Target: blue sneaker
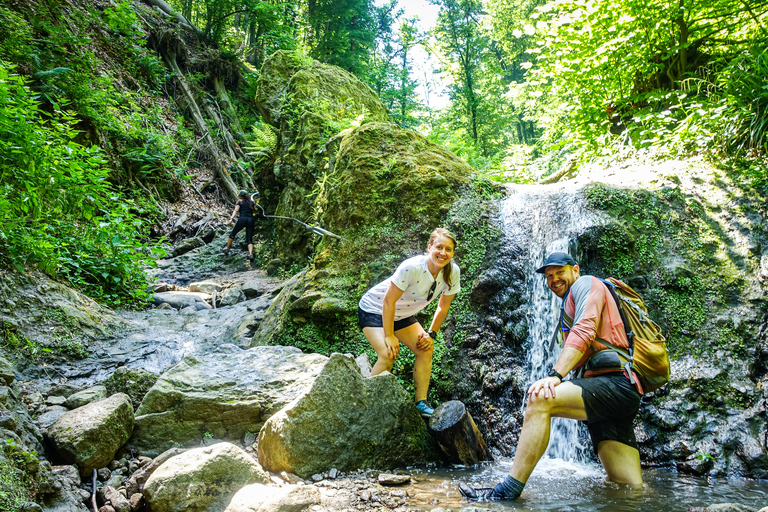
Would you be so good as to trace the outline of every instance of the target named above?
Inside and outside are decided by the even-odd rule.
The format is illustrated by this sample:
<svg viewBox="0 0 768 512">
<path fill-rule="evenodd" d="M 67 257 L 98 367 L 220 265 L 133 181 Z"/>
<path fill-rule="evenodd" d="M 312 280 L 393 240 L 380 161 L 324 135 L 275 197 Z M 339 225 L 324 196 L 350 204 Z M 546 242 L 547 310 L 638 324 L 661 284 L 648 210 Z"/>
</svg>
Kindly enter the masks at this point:
<svg viewBox="0 0 768 512">
<path fill-rule="evenodd" d="M 420 414 L 424 417 L 431 417 L 434 413 L 434 408 L 430 407 L 425 400 L 423 400 L 416 403 L 416 407 Z"/>
</svg>

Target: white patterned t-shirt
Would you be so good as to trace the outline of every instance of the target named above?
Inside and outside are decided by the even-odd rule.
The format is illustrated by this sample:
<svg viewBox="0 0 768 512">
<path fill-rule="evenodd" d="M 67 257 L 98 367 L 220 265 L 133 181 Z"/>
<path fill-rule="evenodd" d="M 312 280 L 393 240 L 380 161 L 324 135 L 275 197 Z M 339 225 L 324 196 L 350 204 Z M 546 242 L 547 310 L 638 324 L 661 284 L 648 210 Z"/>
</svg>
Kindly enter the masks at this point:
<svg viewBox="0 0 768 512">
<path fill-rule="evenodd" d="M 460 269 L 453 261 L 449 262 L 452 266 L 451 279 L 452 284 L 450 287 L 444 282 L 442 270 L 438 273 L 438 277 L 434 280 L 428 269 L 426 255 L 418 255 L 402 262 L 398 267 L 393 276 L 379 283 L 366 292 L 359 302 L 359 307 L 366 312 L 381 315 L 383 310 L 383 300 L 391 282 L 404 292 L 401 297 L 396 303 L 394 319 L 395 321 L 412 316 L 426 307 L 433 300 L 439 298 L 441 294 L 448 295 L 454 295 L 460 291 Z M 431 286 L 435 281 L 437 282 L 435 290 L 431 300 L 427 300 Z"/>
</svg>

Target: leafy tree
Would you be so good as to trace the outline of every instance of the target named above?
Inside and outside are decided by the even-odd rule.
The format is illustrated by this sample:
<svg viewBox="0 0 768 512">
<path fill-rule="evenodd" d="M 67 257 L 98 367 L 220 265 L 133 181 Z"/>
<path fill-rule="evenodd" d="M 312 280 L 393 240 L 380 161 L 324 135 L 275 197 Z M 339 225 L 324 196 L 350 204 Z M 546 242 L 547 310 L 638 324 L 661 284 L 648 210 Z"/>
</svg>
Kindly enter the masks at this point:
<svg viewBox="0 0 768 512">
<path fill-rule="evenodd" d="M 540 107 L 547 105 L 567 114 L 576 127 L 582 140 L 598 141 L 611 132 L 621 132 L 636 114 L 647 108 L 662 112 L 679 103 L 680 95 L 668 93 L 686 88 L 694 77 L 720 56 L 737 54 L 755 37 L 764 36 L 768 1 L 744 2 L 740 0 L 664 0 L 657 2 L 634 0 L 557 0 L 538 8 L 530 23 L 521 28 L 523 33 L 537 35 L 536 47 L 529 50 L 536 58 L 527 82 L 538 92 Z M 667 114 L 667 124 L 676 120 L 678 116 Z M 637 132 L 642 140 L 648 132 Z"/>
<path fill-rule="evenodd" d="M 436 26 L 434 30 L 438 46 L 447 59 L 447 70 L 453 80 L 449 87 L 451 99 L 463 110 L 463 115 L 468 134 L 476 144 L 478 140 L 478 113 L 482 100 L 482 93 L 479 87 L 479 83 L 483 53 L 488 46 L 489 41 L 480 28 L 480 18 L 482 14 L 482 2 L 478 0 L 430 0 L 432 4 L 441 6 Z"/>
<path fill-rule="evenodd" d="M 338 66 L 360 77 L 364 77 L 375 45 L 374 7 L 372 0 L 307 0 L 306 17 L 308 29 L 305 36 L 310 56 L 322 62 Z"/>
</svg>

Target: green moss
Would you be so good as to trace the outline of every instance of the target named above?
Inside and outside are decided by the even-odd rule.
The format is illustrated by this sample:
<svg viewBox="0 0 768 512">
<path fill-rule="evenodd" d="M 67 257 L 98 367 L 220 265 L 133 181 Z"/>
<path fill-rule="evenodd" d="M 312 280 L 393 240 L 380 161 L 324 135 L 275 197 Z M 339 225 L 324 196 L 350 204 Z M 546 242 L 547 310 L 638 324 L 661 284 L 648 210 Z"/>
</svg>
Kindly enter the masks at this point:
<svg viewBox="0 0 768 512">
<path fill-rule="evenodd" d="M 37 475 L 39 464 L 35 451 L 27 452 L 22 449 L 11 439 L 6 439 L 0 451 L 0 510 L 11 512 L 22 511 L 37 495 Z"/>
<path fill-rule="evenodd" d="M 584 190 L 590 207 L 608 212 L 616 221 L 598 228 L 580 238 L 579 242 L 585 246 L 586 272 L 617 277 L 630 283 L 638 283 L 652 317 L 661 325 L 668 338 L 668 346 L 673 357 L 688 354 L 708 358 L 717 348 L 725 348 L 738 357 L 746 356 L 745 340 L 748 334 L 725 332 L 713 324 L 720 311 L 739 303 L 746 284 L 737 266 L 742 258 L 731 250 L 732 242 L 718 221 L 700 200 L 683 196 L 676 187 L 657 191 L 647 190 L 617 189 L 595 184 Z"/>
</svg>

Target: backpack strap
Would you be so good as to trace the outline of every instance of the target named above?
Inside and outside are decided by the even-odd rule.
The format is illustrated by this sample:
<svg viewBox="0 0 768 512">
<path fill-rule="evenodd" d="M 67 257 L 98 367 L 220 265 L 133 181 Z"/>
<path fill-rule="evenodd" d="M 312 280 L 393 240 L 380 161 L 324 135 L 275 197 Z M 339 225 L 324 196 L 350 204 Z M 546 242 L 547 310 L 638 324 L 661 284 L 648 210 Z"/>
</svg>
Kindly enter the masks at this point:
<svg viewBox="0 0 768 512">
<path fill-rule="evenodd" d="M 598 278 L 607 288 L 616 305 L 620 315 L 628 341 L 629 346 L 628 350 L 617 346 L 604 339 L 597 337 L 595 339 L 610 348 L 606 349 L 614 351 L 619 354 L 620 358 L 625 360 L 624 368 L 629 376 L 631 384 L 635 385 L 635 382 L 632 369 L 633 365 L 634 338 L 635 333 L 629 326 L 629 324 L 614 286 L 611 282 Z M 559 328 L 561 332 L 566 332 L 570 331 L 573 325 L 574 321 L 565 311 L 565 304 L 570 292 L 570 288 L 563 298 L 560 309 L 560 324 Z M 581 377 L 590 359 L 597 352 L 593 352 L 577 372 L 577 377 Z M 635 304 L 630 302 L 636 308 Z"/>
</svg>

